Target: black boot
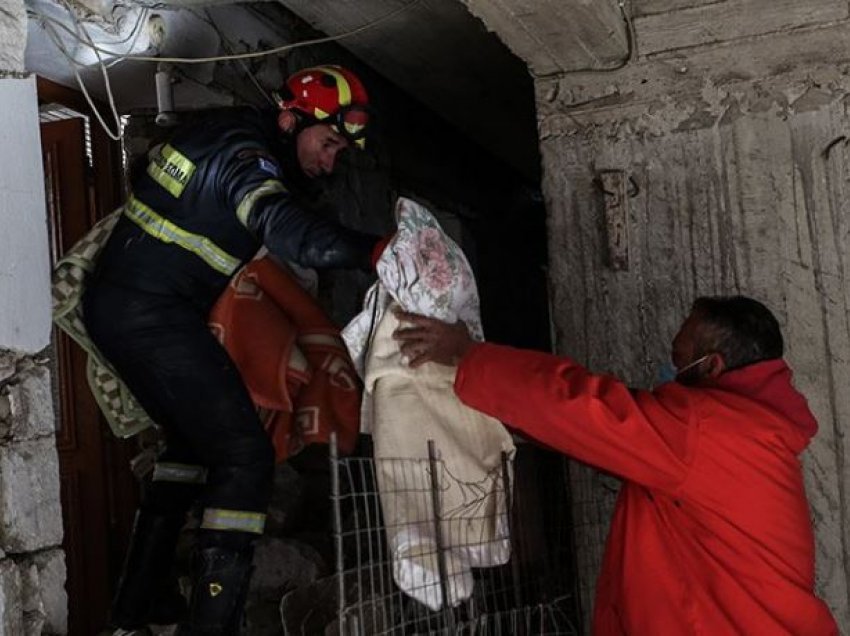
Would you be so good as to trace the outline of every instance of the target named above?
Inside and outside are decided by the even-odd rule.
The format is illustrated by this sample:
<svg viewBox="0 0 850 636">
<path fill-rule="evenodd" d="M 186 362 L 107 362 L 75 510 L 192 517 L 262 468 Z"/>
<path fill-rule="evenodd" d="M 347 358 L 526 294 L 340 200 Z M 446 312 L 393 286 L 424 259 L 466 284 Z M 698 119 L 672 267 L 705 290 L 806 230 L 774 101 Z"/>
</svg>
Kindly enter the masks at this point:
<svg viewBox="0 0 850 636">
<path fill-rule="evenodd" d="M 137 513 L 125 562 L 112 607 L 112 626 L 128 630 L 139 629 L 149 624 L 174 624 L 184 619 L 187 614 L 187 604 L 177 589 L 176 582 L 171 571 L 177 541 L 185 519 L 183 514 L 159 515 L 143 509 Z"/>
<path fill-rule="evenodd" d="M 252 572 L 253 548 L 237 550 L 227 547 L 215 546 L 201 548 L 195 553 L 193 561 L 192 590 L 188 625 L 182 625 L 176 634 L 180 636 L 235 636 L 239 634 L 245 601 Z"/>
</svg>

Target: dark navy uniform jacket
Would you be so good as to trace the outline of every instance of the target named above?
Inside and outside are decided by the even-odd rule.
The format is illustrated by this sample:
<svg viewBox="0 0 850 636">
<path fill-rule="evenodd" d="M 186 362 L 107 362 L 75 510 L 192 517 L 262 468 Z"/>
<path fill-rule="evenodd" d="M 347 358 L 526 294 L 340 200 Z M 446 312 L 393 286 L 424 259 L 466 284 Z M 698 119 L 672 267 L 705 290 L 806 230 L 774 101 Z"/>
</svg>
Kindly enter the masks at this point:
<svg viewBox="0 0 850 636">
<path fill-rule="evenodd" d="M 149 162 L 145 170 L 133 178 L 132 191 L 121 218 L 98 261 L 98 278 L 120 285 L 153 293 L 183 296 L 205 312 L 212 306 L 235 271 L 265 245 L 274 256 L 312 268 L 368 268 L 370 253 L 377 241 L 377 237 L 347 229 L 300 206 L 292 196 L 293 184 L 303 178 L 293 157 L 288 157 L 274 114 L 251 109 L 234 109 L 213 115 L 178 130 L 168 142 L 154 147 L 148 154 Z"/>
</svg>

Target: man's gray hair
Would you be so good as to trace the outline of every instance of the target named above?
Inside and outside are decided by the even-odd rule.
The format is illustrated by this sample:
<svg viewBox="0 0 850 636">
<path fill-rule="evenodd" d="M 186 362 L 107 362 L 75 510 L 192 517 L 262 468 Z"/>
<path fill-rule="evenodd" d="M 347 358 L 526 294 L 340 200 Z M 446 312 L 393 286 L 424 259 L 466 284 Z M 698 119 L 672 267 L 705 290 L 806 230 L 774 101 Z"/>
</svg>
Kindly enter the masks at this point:
<svg viewBox="0 0 850 636">
<path fill-rule="evenodd" d="M 765 360 L 781 358 L 785 349 L 778 321 L 770 310 L 760 302 L 744 296 L 731 296 L 729 297 L 700 297 L 694 302 L 692 311 L 698 316 L 697 346 L 701 355 L 716 352 L 723 356 L 727 369 L 734 369 Z"/>
</svg>

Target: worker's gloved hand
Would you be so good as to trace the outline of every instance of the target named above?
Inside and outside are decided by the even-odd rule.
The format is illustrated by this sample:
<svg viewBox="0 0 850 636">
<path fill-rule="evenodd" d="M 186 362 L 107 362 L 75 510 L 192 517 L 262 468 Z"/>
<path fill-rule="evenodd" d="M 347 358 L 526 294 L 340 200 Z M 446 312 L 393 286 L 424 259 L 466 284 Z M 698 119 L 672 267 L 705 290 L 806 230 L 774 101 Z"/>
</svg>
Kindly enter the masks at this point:
<svg viewBox="0 0 850 636">
<path fill-rule="evenodd" d="M 388 245 L 396 235 L 396 231 L 379 239 L 374 246 L 371 253 L 370 261 L 372 270 L 375 271 L 379 260 L 382 254 Z"/>
</svg>

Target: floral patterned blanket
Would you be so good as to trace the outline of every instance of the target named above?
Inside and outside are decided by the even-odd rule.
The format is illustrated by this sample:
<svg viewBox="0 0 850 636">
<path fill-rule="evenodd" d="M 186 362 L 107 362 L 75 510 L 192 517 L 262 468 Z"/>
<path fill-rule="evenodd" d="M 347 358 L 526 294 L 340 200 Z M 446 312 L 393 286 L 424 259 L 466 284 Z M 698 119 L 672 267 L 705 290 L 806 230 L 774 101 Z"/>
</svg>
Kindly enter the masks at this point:
<svg viewBox="0 0 850 636">
<path fill-rule="evenodd" d="M 442 229 L 433 214 L 423 206 L 402 196 L 396 203 L 397 232 L 385 249 L 376 266 L 379 281 L 367 292 L 363 311 L 344 328 L 342 334 L 359 374 L 365 378 L 365 360 L 370 341 L 389 304 L 393 300 L 406 310 L 452 322 L 461 320 L 466 323 L 473 338 L 479 341 L 484 339 L 480 316 L 479 298 L 471 268 L 462 250 Z"/>
<path fill-rule="evenodd" d="M 436 611 L 443 605 L 440 562 L 446 574 L 447 602 L 453 606 L 472 596 L 474 585 L 472 568 L 502 565 L 511 557 L 503 467 L 515 452 L 511 436 L 499 421 L 464 406 L 453 392 L 454 368 L 428 363 L 414 369 L 405 364 L 392 334 L 399 322 L 392 311 L 397 305 L 408 311 L 451 321 L 464 320 L 475 338 L 483 340 L 477 290 L 472 271 L 460 247 L 445 234 L 432 214 L 424 207 L 408 199 L 399 199 L 396 209 L 398 230 L 377 264 L 379 282 L 368 292 L 364 310 L 342 332 L 364 384 L 362 428 L 372 431 L 378 487 L 396 584 L 407 594 Z M 439 466 L 440 511 L 434 511 L 430 491 L 429 441 L 433 441 L 440 455 Z M 441 519 L 442 550 L 435 534 L 435 514 Z"/>
</svg>

